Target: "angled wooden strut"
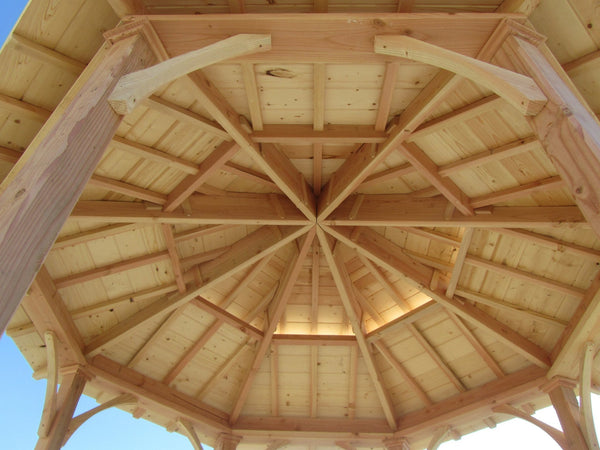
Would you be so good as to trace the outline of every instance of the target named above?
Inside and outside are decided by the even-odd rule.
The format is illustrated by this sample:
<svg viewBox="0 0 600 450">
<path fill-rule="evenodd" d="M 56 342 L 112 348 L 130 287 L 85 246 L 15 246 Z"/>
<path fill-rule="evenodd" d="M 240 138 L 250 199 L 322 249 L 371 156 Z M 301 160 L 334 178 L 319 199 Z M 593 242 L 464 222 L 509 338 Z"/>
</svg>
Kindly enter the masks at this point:
<svg viewBox="0 0 600 450">
<path fill-rule="evenodd" d="M 375 52 L 404 58 L 432 65 L 464 77 L 491 90 L 511 104 L 524 114 L 529 115 L 535 115 L 541 110 L 547 101 L 546 97 L 534 81 L 530 78 L 512 71 L 442 48 L 408 36 L 389 36 L 375 36 Z"/>
<path fill-rule="evenodd" d="M 228 59 L 257 52 L 271 50 L 271 40 L 270 35 L 241 34 L 223 40 L 194 51 L 167 60 L 148 68 L 127 75 L 121 78 L 109 98 L 109 102 L 116 112 L 123 115 L 130 113 L 139 103 L 160 87 L 194 71 Z"/>
</svg>

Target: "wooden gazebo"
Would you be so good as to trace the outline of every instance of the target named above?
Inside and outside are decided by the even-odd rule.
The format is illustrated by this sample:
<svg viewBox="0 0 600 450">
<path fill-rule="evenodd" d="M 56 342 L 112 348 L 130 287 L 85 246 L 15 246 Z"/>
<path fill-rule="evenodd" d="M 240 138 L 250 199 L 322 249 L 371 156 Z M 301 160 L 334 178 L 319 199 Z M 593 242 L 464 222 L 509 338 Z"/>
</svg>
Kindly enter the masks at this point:
<svg viewBox="0 0 600 450">
<path fill-rule="evenodd" d="M 49 380 L 40 426 L 38 449 L 59 449 L 82 422 L 112 406 L 187 435 L 196 449 L 204 442 L 218 449 L 435 449 L 442 443 L 515 416 L 539 425 L 565 449 L 597 449 L 589 396 L 600 384 L 600 357 L 595 360 L 600 334 L 600 4 L 586 0 L 31 0 L 0 55 L 0 321 L 38 376 Z M 550 403 L 557 411 L 563 431 L 539 423 L 529 415 Z M 73 419 L 73 411 L 82 392 L 99 400 L 98 408 Z"/>
</svg>

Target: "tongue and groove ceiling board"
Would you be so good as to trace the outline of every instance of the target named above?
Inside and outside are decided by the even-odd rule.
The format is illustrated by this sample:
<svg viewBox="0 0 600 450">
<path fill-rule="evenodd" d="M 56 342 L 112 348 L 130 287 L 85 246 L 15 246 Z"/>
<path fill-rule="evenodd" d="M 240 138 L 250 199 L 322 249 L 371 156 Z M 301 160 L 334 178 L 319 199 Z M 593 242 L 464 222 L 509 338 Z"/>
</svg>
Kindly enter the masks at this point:
<svg viewBox="0 0 600 450">
<path fill-rule="evenodd" d="M 517 109 L 501 86 L 483 83 L 467 56 L 533 77 L 551 102 L 560 96 L 576 100 L 584 114 L 599 113 L 600 42 L 598 12 L 585 1 L 544 2 L 454 1 L 231 1 L 93 0 L 63 1 L 33 0 L 0 55 L 0 177 L 5 177 L 105 40 L 118 40 L 122 30 L 142 29 L 159 60 L 182 55 L 238 34 L 271 35 L 271 49 L 223 61 L 163 85 L 124 117 L 46 259 L 39 275 L 6 329 L 39 377 L 48 376 L 44 332 L 50 328 L 58 336 L 60 367 L 82 364 L 92 376 L 84 391 L 102 403 L 121 394 L 133 394 L 138 402 L 119 407 L 173 431 L 191 423 L 202 442 L 213 444 L 220 430 L 244 436 L 238 448 L 383 448 L 383 439 L 394 435 L 408 438 L 412 448 L 426 448 L 433 434 L 450 425 L 449 440 L 508 418 L 490 408 L 506 402 L 530 410 L 548 405 L 549 398 L 537 388 L 554 374 L 577 379 L 582 341 L 600 339 L 591 331 L 597 312 L 600 247 L 597 206 L 583 194 L 543 129 L 548 123 L 533 95 L 528 116 Z M 374 51 L 375 36 L 402 35 L 448 50 L 465 78 L 440 69 L 442 50 L 432 65 L 406 53 L 407 60 Z M 547 89 L 523 58 L 534 42 L 575 94 Z M 600 385 L 597 362 L 591 384 Z"/>
</svg>

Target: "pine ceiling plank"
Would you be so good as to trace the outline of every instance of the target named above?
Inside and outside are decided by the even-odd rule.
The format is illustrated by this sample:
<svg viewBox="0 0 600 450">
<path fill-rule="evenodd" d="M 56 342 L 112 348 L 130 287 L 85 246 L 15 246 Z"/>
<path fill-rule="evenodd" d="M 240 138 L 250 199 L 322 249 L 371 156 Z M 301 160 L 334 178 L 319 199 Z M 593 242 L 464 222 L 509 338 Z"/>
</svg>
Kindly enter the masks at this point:
<svg viewBox="0 0 600 450">
<path fill-rule="evenodd" d="M 315 232 L 315 227 L 311 227 L 304 237 L 300 244 L 299 249 L 287 265 L 284 273 L 281 278 L 281 284 L 272 302 L 273 308 L 270 315 L 268 325 L 265 330 L 264 335 L 255 354 L 251 367 L 245 378 L 241 384 L 239 393 L 230 415 L 230 422 L 234 427 L 240 416 L 256 374 L 262 363 L 271 344 L 272 339 L 282 316 L 307 254 L 312 244 Z"/>
<path fill-rule="evenodd" d="M 278 235 L 272 235 L 270 231 L 262 229 L 259 240 L 255 240 L 256 234 L 251 235 L 244 243 L 236 246 L 234 253 L 228 253 L 225 262 L 222 257 L 204 264 L 199 267 L 203 282 L 199 285 L 190 285 L 186 293 L 179 293 L 168 296 L 163 300 L 155 302 L 132 315 L 93 339 L 85 348 L 85 354 L 94 355 L 101 352 L 103 348 L 129 335 L 148 322 L 158 316 L 174 310 L 187 303 L 217 283 L 254 263 L 263 257 L 277 250 L 306 232 L 307 228 L 300 228 L 295 230 L 291 230 L 280 239 Z M 247 243 L 252 245 L 249 250 Z M 267 232 L 269 236 L 263 236 Z"/>
<path fill-rule="evenodd" d="M 386 269 L 411 282 L 417 284 L 421 291 L 453 312 L 491 334 L 515 351 L 541 367 L 549 367 L 550 361 L 548 354 L 541 348 L 483 311 L 469 304 L 445 296 L 442 292 L 430 288 L 433 273 L 430 269 L 412 260 L 397 249 L 396 245 L 371 230 L 364 230 L 354 241 L 348 232 L 341 228 L 334 228 L 323 226 L 327 232 L 372 260 Z"/>
<path fill-rule="evenodd" d="M 231 291 L 223 298 L 219 304 L 219 307 L 223 309 L 227 309 L 236 299 L 239 296 L 245 291 L 253 280 L 260 274 L 273 258 L 274 254 L 272 254 L 267 256 L 257 263 Z"/>
<path fill-rule="evenodd" d="M 182 55 L 177 56 L 150 67 L 126 74 L 117 83 L 108 100 L 115 112 L 124 115 L 131 113 L 135 107 L 140 104 L 154 92 L 160 88 L 190 73 L 211 65 L 233 58 L 257 52 L 269 51 L 271 47 L 271 40 L 270 35 L 239 34 Z"/>
<path fill-rule="evenodd" d="M 520 74 L 428 43 L 408 36 L 387 36 L 375 36 L 375 52 L 404 58 L 432 65 L 457 74 L 485 87 L 504 99 L 525 115 L 534 115 L 541 111 L 548 99 L 532 79 Z"/>
<path fill-rule="evenodd" d="M 394 287 L 392 283 L 385 277 L 385 274 L 368 259 L 359 253 L 358 256 L 360 260 L 381 286 L 398 306 L 405 312 L 411 311 L 411 307 L 409 303 L 400 295 Z"/>
<path fill-rule="evenodd" d="M 453 226 L 486 228 L 490 227 L 517 228 L 547 228 L 567 223 L 576 224 L 585 224 L 585 219 L 577 207 L 571 206 L 529 207 L 525 206 L 505 207 L 495 207 L 490 210 L 478 212 L 473 216 L 465 216 L 459 213 L 447 214 L 448 200 L 438 198 L 414 198 L 404 195 L 364 195 L 364 199 L 354 217 L 350 217 L 354 199 L 348 199 L 339 206 L 328 219 L 321 221 L 327 225 L 375 226 L 395 226 L 444 227 Z"/>
<path fill-rule="evenodd" d="M 332 250 L 327 237 L 322 229 L 319 227 L 317 231 L 323 252 L 328 264 L 339 293 L 347 315 L 349 319 L 365 364 L 372 382 L 376 391 L 382 408 L 388 424 L 391 430 L 396 430 L 397 428 L 392 401 L 385 387 L 379 370 L 376 365 L 370 345 L 367 341 L 362 328 L 362 324 L 355 313 L 353 305 L 353 299 L 354 295 L 351 280 L 339 251 Z"/>
<path fill-rule="evenodd" d="M 565 183 L 560 176 L 553 176 L 541 180 L 537 180 L 529 183 L 476 197 L 471 198 L 471 204 L 474 208 L 478 208 L 498 203 L 507 202 L 533 194 L 537 192 L 546 192 L 555 189 L 559 189 L 565 186 Z"/>
<path fill-rule="evenodd" d="M 259 194 L 245 194 L 214 197 L 194 195 L 190 198 L 190 210 L 186 212 L 180 209 L 170 213 L 136 202 L 80 201 L 75 207 L 71 215 L 72 219 L 78 221 L 90 220 L 95 222 L 132 223 L 144 223 L 199 224 L 214 225 L 219 224 L 258 225 L 262 224 L 285 225 L 308 225 L 308 220 L 294 206 L 291 202 L 284 197 L 278 198 L 281 209 L 275 208 L 271 195 Z M 285 217 L 280 217 L 282 209 Z"/>
<path fill-rule="evenodd" d="M 139 15 L 146 14 L 146 9 L 143 0 L 107 0 L 109 4 L 120 19 L 129 15 Z"/>
<path fill-rule="evenodd" d="M 3 111 L 9 114 L 13 114 L 18 117 L 40 122 L 42 124 L 46 122 L 52 113 L 53 112 L 46 109 L 32 104 L 9 96 L 4 94 L 0 94 L 0 111 Z"/>
</svg>

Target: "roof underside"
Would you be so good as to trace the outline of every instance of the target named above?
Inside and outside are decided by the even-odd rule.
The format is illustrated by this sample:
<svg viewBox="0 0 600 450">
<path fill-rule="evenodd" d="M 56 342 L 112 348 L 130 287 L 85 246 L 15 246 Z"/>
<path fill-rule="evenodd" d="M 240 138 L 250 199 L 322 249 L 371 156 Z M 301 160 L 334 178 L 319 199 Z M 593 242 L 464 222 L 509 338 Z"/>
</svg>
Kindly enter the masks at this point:
<svg viewBox="0 0 600 450">
<path fill-rule="evenodd" d="M 142 385 L 201 410 L 210 419 L 196 424 L 203 439 L 213 443 L 215 431 L 228 426 L 245 437 L 240 448 L 254 448 L 281 439 L 305 449 L 308 442 L 323 450 L 342 440 L 356 447 L 378 447 L 394 421 L 417 448 L 426 446 L 433 430 L 450 424 L 455 438 L 507 418 L 490 410 L 446 418 L 458 402 L 485 396 L 537 408 L 549 402 L 537 388 L 563 343 L 560 339 L 599 273 L 600 240 L 584 219 L 568 189 L 525 116 L 496 94 L 466 79 L 454 80 L 452 89 L 429 110 L 405 144 L 388 152 L 342 202 L 328 209 L 339 193 L 331 187 L 347 161 L 368 167 L 370 152 L 397 131 L 398 118 L 423 95 L 425 86 L 442 75 L 438 67 L 373 53 L 374 35 L 406 34 L 462 54 L 505 66 L 509 58 L 503 49 L 490 50 L 485 44 L 508 16 L 495 13 L 499 0 L 463 1 L 229 1 L 185 1 L 139 0 L 165 50 L 172 58 L 240 33 L 271 33 L 273 50 L 213 65 L 202 72 L 237 116 L 263 156 L 276 162 L 290 176 L 273 179 L 252 153 L 236 147 L 231 136 L 198 96 L 187 77 L 161 88 L 124 119 L 44 265 L 76 327 L 96 376 L 85 392 L 103 402 L 122 392 L 126 383 Z M 102 33 L 117 26 L 126 2 L 89 0 L 61 1 L 33 0 L 0 55 L 0 178 L 7 174 L 103 42 Z M 600 33 L 575 1 L 539 5 L 530 18 L 595 113 L 600 112 Z M 44 376 L 46 351 L 25 300 L 7 329 L 34 370 Z M 147 398 L 124 408 L 168 428 L 174 429 L 178 413 L 168 404 Z M 206 174 L 188 196 L 180 193 L 198 173 Z M 315 5 L 325 5 L 328 14 L 295 15 L 314 11 Z M 192 288 L 199 296 L 174 302 Z M 227 14 L 240 6 L 253 16 Z M 576 366 L 562 376 L 578 377 Z M 600 385 L 597 362 L 592 381 Z M 526 25 L 525 16 L 511 16 Z"/>
</svg>

